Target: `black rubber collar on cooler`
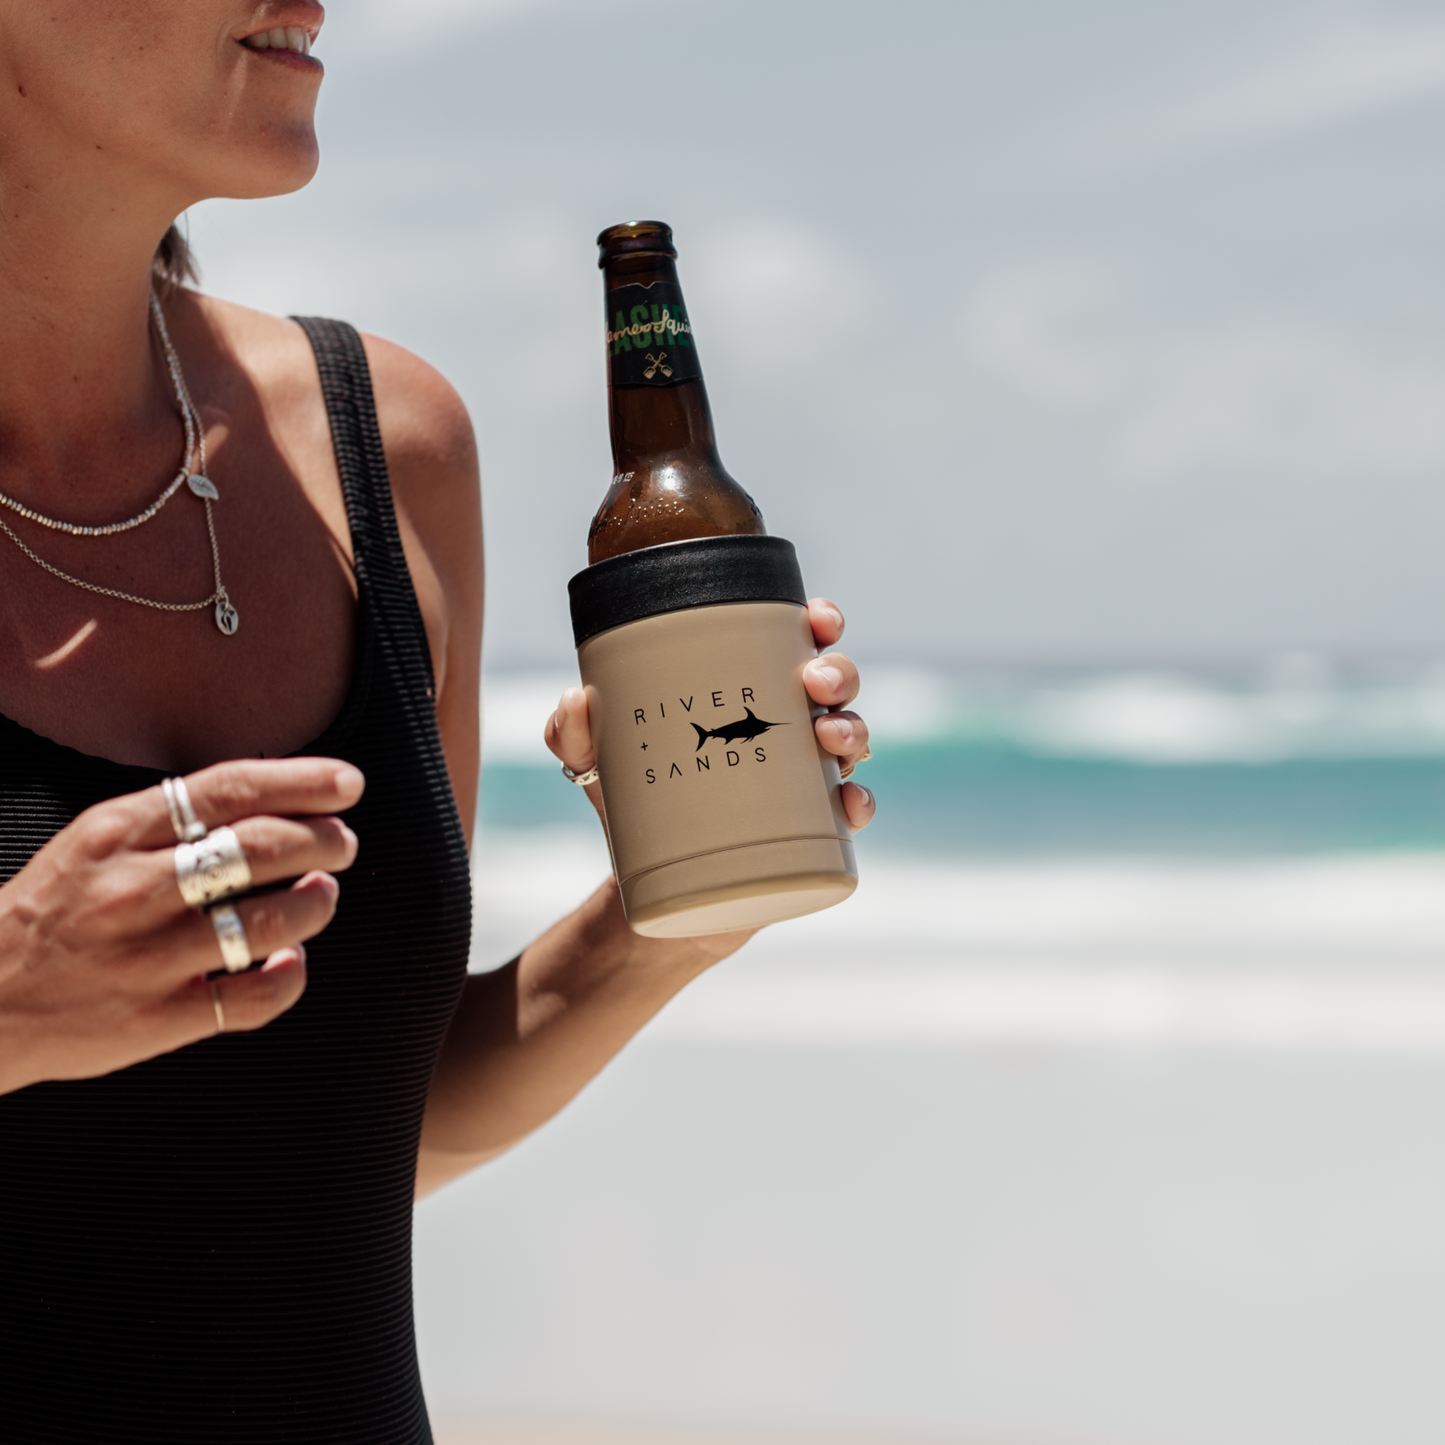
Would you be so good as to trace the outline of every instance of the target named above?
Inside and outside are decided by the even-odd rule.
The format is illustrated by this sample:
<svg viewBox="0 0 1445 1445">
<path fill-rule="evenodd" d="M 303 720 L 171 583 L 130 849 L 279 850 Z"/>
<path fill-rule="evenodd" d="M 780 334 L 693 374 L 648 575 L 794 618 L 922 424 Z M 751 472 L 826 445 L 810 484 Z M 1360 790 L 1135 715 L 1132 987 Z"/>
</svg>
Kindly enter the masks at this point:
<svg viewBox="0 0 1445 1445">
<path fill-rule="evenodd" d="M 658 545 L 614 557 L 588 567 L 568 582 L 575 645 L 611 628 L 653 616 L 705 605 L 755 601 L 807 602 L 794 546 L 782 537 L 739 535 L 702 538 Z"/>
</svg>

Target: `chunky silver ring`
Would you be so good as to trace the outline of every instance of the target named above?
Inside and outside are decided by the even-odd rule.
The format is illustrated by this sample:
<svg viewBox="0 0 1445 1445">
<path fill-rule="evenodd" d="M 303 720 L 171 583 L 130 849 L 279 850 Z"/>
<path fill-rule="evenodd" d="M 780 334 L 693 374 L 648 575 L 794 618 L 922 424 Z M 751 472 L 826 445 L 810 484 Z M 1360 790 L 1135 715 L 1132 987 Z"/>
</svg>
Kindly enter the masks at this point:
<svg viewBox="0 0 1445 1445">
<path fill-rule="evenodd" d="M 175 871 L 180 892 L 188 907 L 201 908 L 250 889 L 252 875 L 239 841 L 231 827 L 214 829 L 199 841 L 179 843 L 175 849 Z"/>
<path fill-rule="evenodd" d="M 224 903 L 207 910 L 218 940 L 224 968 L 230 973 L 242 972 L 252 963 L 252 953 L 243 924 L 236 909 L 232 904 Z"/>
<path fill-rule="evenodd" d="M 857 765 L 872 759 L 871 749 L 865 745 L 864 752 L 844 768 L 840 770 L 840 780 L 846 780 L 851 776 Z"/>
<path fill-rule="evenodd" d="M 187 843 L 197 841 L 206 836 L 207 830 L 195 815 L 184 778 L 177 777 L 164 779 L 161 785 L 172 827 L 178 842 Z"/>
<path fill-rule="evenodd" d="M 577 774 L 564 763 L 561 763 L 561 770 L 564 777 L 569 782 L 579 786 L 585 786 L 597 782 L 600 775 L 597 765 L 583 774 Z"/>
</svg>

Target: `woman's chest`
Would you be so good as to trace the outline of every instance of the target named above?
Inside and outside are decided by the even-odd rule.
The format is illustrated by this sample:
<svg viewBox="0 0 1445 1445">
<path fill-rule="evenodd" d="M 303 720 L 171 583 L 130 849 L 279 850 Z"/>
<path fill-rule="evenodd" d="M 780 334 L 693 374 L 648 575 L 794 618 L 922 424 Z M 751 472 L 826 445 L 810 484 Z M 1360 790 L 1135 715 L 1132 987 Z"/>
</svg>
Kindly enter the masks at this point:
<svg viewBox="0 0 1445 1445">
<path fill-rule="evenodd" d="M 328 508 L 284 469 L 234 456 L 217 472 L 220 495 L 207 514 L 202 500 L 182 491 L 146 526 L 112 537 L 80 538 L 34 529 L 17 533 L 36 555 L 32 558 L 10 538 L 0 538 L 0 712 L 40 735 L 96 756 L 157 768 L 186 771 L 223 758 L 280 755 L 303 747 L 324 730 L 346 700 L 357 639 L 355 589 L 340 507 Z M 212 595 L 221 586 L 239 622 L 229 635 L 217 625 Z"/>
</svg>

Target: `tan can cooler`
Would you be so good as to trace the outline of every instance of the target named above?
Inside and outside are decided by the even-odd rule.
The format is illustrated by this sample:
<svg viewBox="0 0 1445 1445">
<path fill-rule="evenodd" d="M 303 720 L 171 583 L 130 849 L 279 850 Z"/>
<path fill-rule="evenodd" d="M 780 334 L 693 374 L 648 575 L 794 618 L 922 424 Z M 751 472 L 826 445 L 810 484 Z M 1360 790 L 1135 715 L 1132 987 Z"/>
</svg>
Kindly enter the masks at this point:
<svg viewBox="0 0 1445 1445">
<path fill-rule="evenodd" d="M 816 654 L 794 548 L 780 537 L 733 536 L 670 543 L 607 559 L 573 578 L 569 587 L 582 683 L 587 693 L 607 820 L 608 842 L 627 920 L 636 933 L 660 937 L 693 936 L 753 927 L 817 911 L 846 899 L 858 884 L 854 848 L 841 801 L 838 762 L 818 745 L 801 672 Z"/>
</svg>

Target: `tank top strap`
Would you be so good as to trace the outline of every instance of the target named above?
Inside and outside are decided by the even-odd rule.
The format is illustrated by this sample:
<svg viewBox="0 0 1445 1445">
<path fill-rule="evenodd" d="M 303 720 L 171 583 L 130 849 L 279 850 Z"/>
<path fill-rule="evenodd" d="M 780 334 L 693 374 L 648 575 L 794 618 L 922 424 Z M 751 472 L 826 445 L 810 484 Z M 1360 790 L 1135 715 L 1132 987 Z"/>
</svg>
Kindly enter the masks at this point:
<svg viewBox="0 0 1445 1445">
<path fill-rule="evenodd" d="M 324 318 L 296 316 L 314 350 L 348 517 L 363 624 L 370 620 L 378 629 L 386 658 L 402 682 L 412 684 L 427 700 L 434 700 L 434 679 L 426 633 L 401 542 L 377 416 L 369 366 L 359 333 L 348 323 Z"/>
</svg>

